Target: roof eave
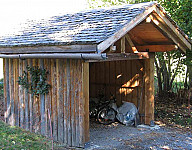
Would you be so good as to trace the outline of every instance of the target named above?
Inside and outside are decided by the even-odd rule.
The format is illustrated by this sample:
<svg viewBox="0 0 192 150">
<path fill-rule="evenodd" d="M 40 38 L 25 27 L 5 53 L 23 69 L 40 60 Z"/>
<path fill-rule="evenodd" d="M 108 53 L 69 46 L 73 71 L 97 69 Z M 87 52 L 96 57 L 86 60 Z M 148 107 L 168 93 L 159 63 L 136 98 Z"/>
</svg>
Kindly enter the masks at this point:
<svg viewBox="0 0 192 150">
<path fill-rule="evenodd" d="M 39 53 L 96 53 L 97 51 L 97 47 L 94 43 L 93 45 L 57 45 L 53 46 L 47 45 L 41 46 L 35 45 L 37 46 L 26 46 L 8 47 L 0 47 L 0 54 L 21 54 L 32 53 L 30 54 Z"/>
<path fill-rule="evenodd" d="M 100 53 L 104 52 L 104 51 L 127 33 L 136 26 L 149 16 L 152 12 L 154 12 L 158 14 L 159 18 L 162 18 L 158 21 L 163 21 L 169 28 L 174 35 L 175 37 L 176 35 L 179 40 L 175 40 L 172 38 L 171 38 L 177 46 L 181 49 L 182 53 L 186 53 L 186 49 L 191 49 L 191 42 L 188 38 L 184 33 L 181 33 L 181 30 L 177 30 L 180 28 L 175 24 L 173 25 L 167 17 L 167 16 L 163 14 L 163 13 L 167 14 L 156 4 L 153 5 L 153 6 L 146 10 L 141 14 L 136 17 L 127 24 L 122 28 L 116 32 L 110 37 L 105 40 L 99 44 L 98 43 L 97 49 L 99 54 Z"/>
</svg>

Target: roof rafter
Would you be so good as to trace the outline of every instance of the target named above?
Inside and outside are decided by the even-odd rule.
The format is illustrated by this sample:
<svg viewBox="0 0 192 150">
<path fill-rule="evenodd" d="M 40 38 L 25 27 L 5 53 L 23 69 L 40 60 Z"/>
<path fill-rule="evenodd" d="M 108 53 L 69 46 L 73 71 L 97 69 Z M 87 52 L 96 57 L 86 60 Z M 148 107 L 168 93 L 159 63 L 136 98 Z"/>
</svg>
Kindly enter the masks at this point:
<svg viewBox="0 0 192 150">
<path fill-rule="evenodd" d="M 131 47 L 131 48 L 133 52 L 134 53 L 138 53 L 138 51 L 136 47 L 133 43 L 129 35 L 127 34 L 125 35 L 126 39 Z"/>
</svg>

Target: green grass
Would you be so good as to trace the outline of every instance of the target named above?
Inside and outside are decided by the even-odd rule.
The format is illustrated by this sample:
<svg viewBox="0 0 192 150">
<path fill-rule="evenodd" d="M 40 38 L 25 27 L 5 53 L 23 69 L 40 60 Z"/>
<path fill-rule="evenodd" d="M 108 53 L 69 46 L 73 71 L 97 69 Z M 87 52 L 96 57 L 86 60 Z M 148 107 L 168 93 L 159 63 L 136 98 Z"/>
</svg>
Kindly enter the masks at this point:
<svg viewBox="0 0 192 150">
<path fill-rule="evenodd" d="M 1 121 L 0 122 L 0 150 L 8 149 L 12 150 L 13 149 L 28 149 L 32 150 L 51 149 L 51 141 L 40 135 L 33 133 L 30 132 L 25 130 L 18 127 L 12 126 L 10 126 Z"/>
</svg>

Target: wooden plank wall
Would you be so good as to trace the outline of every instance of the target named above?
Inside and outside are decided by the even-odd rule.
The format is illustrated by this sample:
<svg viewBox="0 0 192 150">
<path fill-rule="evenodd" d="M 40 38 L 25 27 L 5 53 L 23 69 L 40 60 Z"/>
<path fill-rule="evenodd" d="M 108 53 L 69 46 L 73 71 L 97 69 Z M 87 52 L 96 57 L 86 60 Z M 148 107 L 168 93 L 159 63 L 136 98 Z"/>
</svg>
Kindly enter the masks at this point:
<svg viewBox="0 0 192 150">
<path fill-rule="evenodd" d="M 83 147 L 85 142 L 89 142 L 89 124 L 88 126 L 89 118 L 88 108 L 89 96 L 89 70 L 88 63 L 84 63 L 80 60 L 52 59 L 28 59 L 24 60 L 16 59 L 4 59 L 4 67 L 5 101 L 5 118 L 6 122 L 12 125 L 16 125 L 21 127 L 32 132 L 37 132 L 43 135 L 50 137 L 51 133 L 50 122 L 48 115 L 48 109 L 51 117 L 52 131 L 54 140 L 64 143 L 64 145 L 68 146 Z M 18 84 L 18 77 L 21 76 L 27 65 L 32 66 L 38 66 L 45 69 L 49 72 L 47 80 L 51 87 L 49 94 L 38 96 L 40 97 L 35 97 L 30 94 L 19 85 Z M 30 75 L 28 78 L 31 79 Z"/>
<path fill-rule="evenodd" d="M 123 100 L 124 101 L 131 102 L 138 106 L 138 100 L 140 97 L 141 90 L 142 84 L 142 79 L 144 74 L 143 69 L 144 71 L 144 60 L 129 60 L 125 61 L 112 61 L 108 62 L 90 63 L 90 97 L 98 97 L 98 93 L 99 95 L 101 91 L 105 95 L 106 99 L 109 99 L 111 94 L 115 95 L 117 99 L 117 104 L 120 106 Z M 142 107 L 142 105 L 143 99 L 140 103 L 140 107 Z"/>
</svg>

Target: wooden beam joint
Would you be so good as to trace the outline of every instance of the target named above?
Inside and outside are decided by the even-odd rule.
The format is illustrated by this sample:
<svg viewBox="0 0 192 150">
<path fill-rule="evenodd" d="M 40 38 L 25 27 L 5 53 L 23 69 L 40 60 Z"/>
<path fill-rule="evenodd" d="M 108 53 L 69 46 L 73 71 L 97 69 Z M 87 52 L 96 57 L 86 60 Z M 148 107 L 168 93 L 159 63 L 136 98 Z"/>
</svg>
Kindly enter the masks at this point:
<svg viewBox="0 0 192 150">
<path fill-rule="evenodd" d="M 138 51 L 136 47 L 132 41 L 129 35 L 127 33 L 125 36 L 127 41 L 128 41 L 129 44 L 133 52 L 134 53 L 138 53 Z"/>
</svg>

